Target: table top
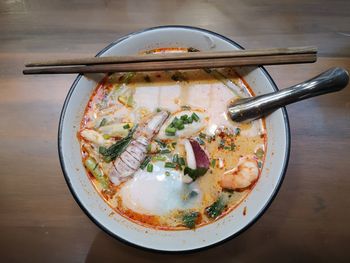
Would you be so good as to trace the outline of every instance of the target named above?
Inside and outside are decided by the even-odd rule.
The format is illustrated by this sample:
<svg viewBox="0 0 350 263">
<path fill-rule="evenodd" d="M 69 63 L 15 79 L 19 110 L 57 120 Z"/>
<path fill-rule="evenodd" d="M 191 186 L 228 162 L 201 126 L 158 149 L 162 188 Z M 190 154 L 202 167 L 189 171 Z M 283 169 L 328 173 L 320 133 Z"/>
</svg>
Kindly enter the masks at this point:
<svg viewBox="0 0 350 263">
<path fill-rule="evenodd" d="M 278 195 L 268 210 L 252 227 L 236 238 L 217 247 L 193 254 L 179 255 L 158 254 L 127 246 L 106 234 L 90 221 L 73 199 L 64 180 L 59 162 L 57 150 L 57 129 L 60 112 L 66 95 L 76 75 L 23 76 L 21 72 L 25 63 L 36 60 L 51 58 L 92 56 L 112 41 L 130 32 L 158 25 L 180 24 L 201 27 L 217 32 L 233 39 L 247 48 L 317 45 L 319 49 L 319 60 L 314 64 L 272 66 L 266 67 L 279 87 L 284 88 L 307 79 L 331 67 L 338 66 L 350 69 L 350 1 L 276 1 L 194 1 L 83 1 L 5 0 L 0 2 L 0 171 L 1 176 L 0 193 L 0 257 L 3 262 L 14 261 L 40 261 L 69 262 L 117 260 L 121 262 L 152 262 L 156 260 L 212 262 L 219 258 L 223 262 L 235 261 L 245 262 L 268 261 L 347 261 L 350 257 L 349 247 L 350 237 L 350 169 L 349 165 L 350 147 L 350 86 L 341 92 L 315 98 L 288 106 L 292 139 L 290 160 L 286 176 Z"/>
</svg>

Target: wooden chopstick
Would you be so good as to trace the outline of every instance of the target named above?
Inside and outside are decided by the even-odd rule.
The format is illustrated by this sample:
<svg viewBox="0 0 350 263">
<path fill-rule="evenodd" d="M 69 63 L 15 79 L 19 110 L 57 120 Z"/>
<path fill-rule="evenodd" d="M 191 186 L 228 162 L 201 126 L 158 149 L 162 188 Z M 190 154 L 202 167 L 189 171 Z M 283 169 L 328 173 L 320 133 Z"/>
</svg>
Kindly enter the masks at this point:
<svg viewBox="0 0 350 263">
<path fill-rule="evenodd" d="M 146 55 L 120 56 L 98 57 L 86 58 L 51 60 L 31 63 L 24 65 L 27 67 L 56 66 L 83 65 L 109 64 L 152 61 L 177 60 L 203 59 L 220 58 L 229 58 L 259 56 L 285 55 L 300 54 L 317 53 L 317 48 L 312 46 L 307 46 L 303 47 L 278 48 L 268 49 L 244 50 L 214 52 L 199 52 L 177 53 L 148 54 Z"/>
<path fill-rule="evenodd" d="M 76 60 L 61 60 L 60 63 L 54 62 L 31 63 L 30 66 L 37 65 L 80 65 L 80 63 L 89 64 L 86 66 L 74 66 L 54 67 L 31 69 L 24 70 L 22 74 L 57 74 L 80 73 L 95 73 L 118 72 L 143 71 L 171 70 L 180 69 L 213 68 L 233 66 L 273 65 L 299 63 L 311 63 L 316 61 L 317 57 L 317 50 L 313 47 L 299 48 L 275 49 L 263 50 L 224 52 L 202 52 L 174 54 L 150 55 L 119 57 L 110 57 L 93 58 Z"/>
</svg>

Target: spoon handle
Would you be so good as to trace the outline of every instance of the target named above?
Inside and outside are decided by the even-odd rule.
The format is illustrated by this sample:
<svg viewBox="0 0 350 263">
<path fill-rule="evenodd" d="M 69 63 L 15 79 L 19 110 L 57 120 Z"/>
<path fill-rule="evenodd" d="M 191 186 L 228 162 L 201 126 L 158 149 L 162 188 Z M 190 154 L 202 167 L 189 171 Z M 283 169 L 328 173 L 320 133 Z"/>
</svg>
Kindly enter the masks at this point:
<svg viewBox="0 0 350 263">
<path fill-rule="evenodd" d="M 279 91 L 251 98 L 243 99 L 233 103 L 228 110 L 231 119 L 238 122 L 260 118 L 283 106 L 309 98 L 333 92 L 339 91 L 344 88 L 345 88 L 349 81 L 349 73 L 344 69 L 336 67 L 338 68 L 332 68 L 311 79 L 301 83 Z"/>
</svg>

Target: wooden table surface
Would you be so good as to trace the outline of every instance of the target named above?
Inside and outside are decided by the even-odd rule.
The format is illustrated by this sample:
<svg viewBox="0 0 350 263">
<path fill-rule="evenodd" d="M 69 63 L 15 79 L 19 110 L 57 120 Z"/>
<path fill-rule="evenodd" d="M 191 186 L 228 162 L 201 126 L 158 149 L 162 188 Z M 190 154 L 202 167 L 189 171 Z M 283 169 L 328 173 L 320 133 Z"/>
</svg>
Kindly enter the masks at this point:
<svg viewBox="0 0 350 263">
<path fill-rule="evenodd" d="M 194 254 L 180 255 L 157 254 L 130 247 L 110 237 L 89 220 L 73 199 L 64 180 L 58 159 L 57 146 L 57 129 L 61 107 L 75 75 L 23 76 L 21 71 L 25 62 L 42 59 L 75 56 L 92 56 L 109 43 L 127 33 L 154 26 L 172 24 L 192 25 L 215 31 L 233 39 L 247 48 L 317 45 L 319 49 L 319 58 L 316 64 L 273 66 L 267 68 L 279 87 L 283 88 L 307 79 L 333 66 L 340 66 L 350 69 L 350 1 L 301 1 L 256 0 L 234 1 L 82 1 L 2 0 L 0 4 L 0 117 L 0 262 L 88 262 L 113 260 L 119 262 L 153 262 L 158 260 L 172 262 L 260 262 L 302 262 L 350 262 L 350 86 L 338 93 L 312 99 L 288 106 L 292 138 L 291 156 L 286 177 L 277 197 L 266 213 L 249 229 L 238 237 L 218 247 Z"/>
</svg>

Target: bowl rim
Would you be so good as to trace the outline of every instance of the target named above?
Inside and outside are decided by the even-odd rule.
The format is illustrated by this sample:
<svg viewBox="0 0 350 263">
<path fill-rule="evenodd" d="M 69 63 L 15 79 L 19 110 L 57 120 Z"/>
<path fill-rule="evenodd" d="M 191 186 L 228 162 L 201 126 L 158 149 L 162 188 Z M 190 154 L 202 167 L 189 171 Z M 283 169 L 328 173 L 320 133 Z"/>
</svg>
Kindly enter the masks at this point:
<svg viewBox="0 0 350 263">
<path fill-rule="evenodd" d="M 278 181 L 271 196 L 267 201 L 265 206 L 255 216 L 250 222 L 237 232 L 226 238 L 218 242 L 198 248 L 181 251 L 168 251 L 141 246 L 133 243 L 123 238 L 112 232 L 97 221 L 94 217 L 82 204 L 70 181 L 64 160 L 62 148 L 62 142 L 63 124 L 67 107 L 73 92 L 83 75 L 84 74 L 79 74 L 73 82 L 64 101 L 60 115 L 58 129 L 58 152 L 60 164 L 64 177 L 64 178 L 73 197 L 79 206 L 92 222 L 94 223 L 107 234 L 123 243 L 142 250 L 168 254 L 191 253 L 201 251 L 218 246 L 236 237 L 251 227 L 267 210 L 277 195 L 284 179 L 287 170 L 290 154 L 290 150 L 291 138 L 289 120 L 286 108 L 284 107 L 281 108 L 286 132 L 286 146 L 282 168 Z M 161 29 L 183 29 L 199 31 L 218 37 L 236 47 L 243 50 L 245 49 L 236 42 L 218 33 L 205 29 L 197 27 L 182 25 L 164 25 L 144 29 L 127 34 L 112 42 L 96 54 L 95 58 L 100 56 L 112 47 L 121 42 L 134 35 L 150 31 Z M 275 91 L 279 90 L 277 86 L 268 72 L 263 66 L 257 67 L 261 70 Z"/>
</svg>

